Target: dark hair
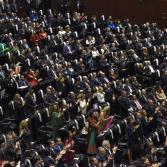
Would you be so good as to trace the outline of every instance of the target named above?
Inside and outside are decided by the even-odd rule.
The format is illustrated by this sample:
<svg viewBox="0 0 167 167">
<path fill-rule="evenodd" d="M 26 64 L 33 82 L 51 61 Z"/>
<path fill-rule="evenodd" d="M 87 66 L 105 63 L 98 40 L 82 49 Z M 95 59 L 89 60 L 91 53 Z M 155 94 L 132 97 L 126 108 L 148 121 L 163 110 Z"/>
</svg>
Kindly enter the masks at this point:
<svg viewBox="0 0 167 167">
<path fill-rule="evenodd" d="M 5 164 L 4 167 L 11 167 L 13 166 L 9 163 L 7 164 Z"/>
<path fill-rule="evenodd" d="M 46 148 L 44 151 L 44 155 L 47 156 L 49 156 L 51 153 L 49 148 Z"/>
<path fill-rule="evenodd" d="M 94 158 L 95 158 L 97 157 L 93 156 L 92 157 L 91 156 L 89 160 L 91 164 L 94 162 Z"/>
</svg>

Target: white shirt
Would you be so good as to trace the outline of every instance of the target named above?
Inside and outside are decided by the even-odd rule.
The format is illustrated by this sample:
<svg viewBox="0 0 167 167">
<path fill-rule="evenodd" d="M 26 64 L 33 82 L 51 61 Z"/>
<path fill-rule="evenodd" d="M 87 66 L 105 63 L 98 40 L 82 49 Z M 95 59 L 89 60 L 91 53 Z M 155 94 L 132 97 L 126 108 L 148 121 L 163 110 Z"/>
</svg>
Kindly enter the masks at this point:
<svg viewBox="0 0 167 167">
<path fill-rule="evenodd" d="M 105 102 L 105 98 L 103 93 L 98 92 L 97 94 L 96 92 L 96 96 L 98 100 L 98 101 L 102 103 L 103 102 Z"/>
<path fill-rule="evenodd" d="M 92 57 L 95 58 L 99 56 L 100 56 L 100 54 L 98 50 L 94 50 L 96 51 L 92 51 Z"/>
</svg>

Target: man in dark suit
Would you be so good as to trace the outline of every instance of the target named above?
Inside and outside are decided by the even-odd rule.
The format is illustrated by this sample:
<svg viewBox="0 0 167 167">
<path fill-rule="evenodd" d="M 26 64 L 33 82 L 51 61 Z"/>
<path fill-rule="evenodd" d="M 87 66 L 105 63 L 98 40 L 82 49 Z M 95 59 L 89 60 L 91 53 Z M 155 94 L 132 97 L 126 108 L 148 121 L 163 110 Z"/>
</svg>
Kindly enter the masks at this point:
<svg viewBox="0 0 167 167">
<path fill-rule="evenodd" d="M 107 161 L 107 154 L 106 150 L 102 147 L 100 147 L 99 146 L 98 151 L 96 158 L 99 162 L 103 162 Z"/>
<path fill-rule="evenodd" d="M 34 167 L 44 167 L 44 164 L 42 158 L 40 156 L 36 156 L 38 157 L 35 157 L 35 162 Z"/>
<path fill-rule="evenodd" d="M 24 107 L 27 118 L 28 117 L 32 117 L 35 110 L 36 105 L 37 107 L 36 100 L 36 95 L 34 93 L 33 89 L 30 89 L 27 94 L 26 94 L 24 98 L 25 102 L 25 109 Z"/>
<path fill-rule="evenodd" d="M 0 160 L 4 161 L 4 159 L 5 161 L 7 157 L 6 152 L 6 144 L 4 143 L 1 144 L 0 153 Z"/>
<path fill-rule="evenodd" d="M 132 107 L 131 107 L 129 98 L 126 96 L 126 92 L 125 91 L 119 92 L 122 90 L 119 90 L 117 95 L 116 98 L 115 104 L 115 108 L 114 111 L 115 109 L 115 114 L 117 114 L 121 116 L 122 118 L 126 118 L 129 114 L 129 112 L 132 112 Z"/>
<path fill-rule="evenodd" d="M 44 159 L 44 167 L 50 167 L 51 165 L 55 165 L 55 160 L 56 159 L 52 158 L 50 150 L 48 149 L 49 150 L 45 150 L 46 157 Z"/>
</svg>

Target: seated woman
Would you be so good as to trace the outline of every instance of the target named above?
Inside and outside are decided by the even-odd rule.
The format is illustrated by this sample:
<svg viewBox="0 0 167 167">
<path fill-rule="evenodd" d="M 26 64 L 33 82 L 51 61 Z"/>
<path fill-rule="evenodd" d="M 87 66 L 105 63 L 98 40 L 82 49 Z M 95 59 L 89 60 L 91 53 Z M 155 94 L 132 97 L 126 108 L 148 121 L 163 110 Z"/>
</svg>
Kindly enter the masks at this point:
<svg viewBox="0 0 167 167">
<path fill-rule="evenodd" d="M 35 77 L 37 77 L 35 73 L 36 72 L 31 69 L 30 68 L 26 75 L 26 79 L 28 83 L 31 87 L 33 87 L 37 86 L 38 82 L 37 78 Z"/>
<path fill-rule="evenodd" d="M 78 101 L 77 99 L 78 108 L 78 112 L 82 114 L 86 114 L 86 112 L 88 104 L 87 100 L 84 93 L 82 93 L 78 95 Z"/>
<path fill-rule="evenodd" d="M 158 101 L 162 101 L 166 100 L 166 96 L 163 89 L 162 90 L 161 86 L 158 86 L 155 93 L 156 95 L 156 97 Z"/>
<path fill-rule="evenodd" d="M 96 97 L 99 103 L 102 104 L 105 102 L 105 94 L 103 88 L 104 87 L 99 86 L 97 89 L 96 94 L 95 92 L 94 97 Z"/>
</svg>

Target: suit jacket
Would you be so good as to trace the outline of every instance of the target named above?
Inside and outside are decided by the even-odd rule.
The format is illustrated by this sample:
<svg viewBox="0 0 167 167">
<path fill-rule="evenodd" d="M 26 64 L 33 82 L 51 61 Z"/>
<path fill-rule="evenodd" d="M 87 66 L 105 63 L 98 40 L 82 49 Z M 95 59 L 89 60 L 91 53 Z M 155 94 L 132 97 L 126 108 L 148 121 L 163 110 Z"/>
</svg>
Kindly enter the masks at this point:
<svg viewBox="0 0 167 167">
<path fill-rule="evenodd" d="M 107 160 L 107 156 L 104 156 L 98 153 L 96 157 L 96 158 L 99 162 L 103 162 Z"/>
<path fill-rule="evenodd" d="M 116 113 L 118 114 L 123 118 L 127 117 L 129 112 L 128 109 L 130 108 L 130 104 L 129 99 L 125 97 L 123 97 L 119 98 L 116 102 L 116 109 L 117 107 L 116 111 L 117 109 Z"/>
<path fill-rule="evenodd" d="M 44 167 L 44 165 L 35 164 L 34 167 Z"/>
<path fill-rule="evenodd" d="M 44 167 L 50 167 L 50 165 L 54 165 L 55 163 L 54 159 L 51 157 L 49 156 L 45 158 L 44 161 Z"/>
</svg>

